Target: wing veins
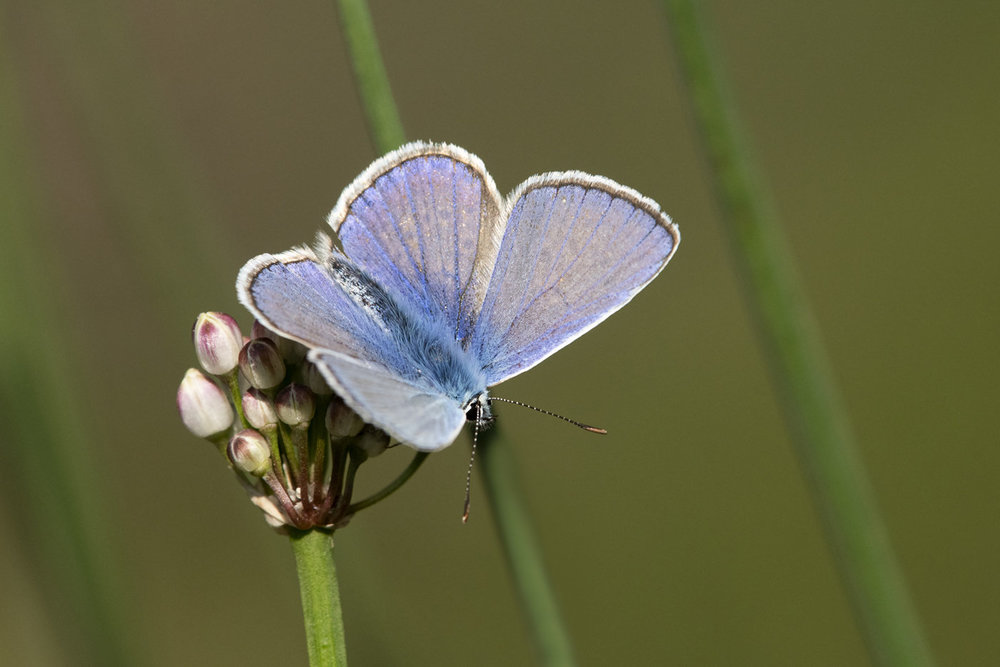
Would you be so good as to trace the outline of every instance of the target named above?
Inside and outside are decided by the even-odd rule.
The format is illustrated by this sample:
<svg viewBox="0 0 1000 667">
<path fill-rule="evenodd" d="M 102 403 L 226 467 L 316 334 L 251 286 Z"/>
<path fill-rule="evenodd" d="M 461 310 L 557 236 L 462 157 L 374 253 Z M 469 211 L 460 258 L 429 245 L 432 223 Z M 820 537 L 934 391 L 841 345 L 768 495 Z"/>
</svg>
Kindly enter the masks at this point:
<svg viewBox="0 0 1000 667">
<path fill-rule="evenodd" d="M 559 321 L 536 336 L 536 340 L 547 336 L 561 329 L 571 329 L 577 324 L 586 320 L 587 316 L 581 316 L 570 319 L 571 317 L 588 309 L 593 305 L 611 296 L 606 292 L 603 296 L 591 300 L 567 311 Z M 655 230 L 660 225 L 654 224 L 630 249 L 626 251 L 614 266 L 588 285 L 586 292 L 592 291 L 593 287 L 604 281 L 618 269 L 642 244 Z M 616 239 L 627 226 L 629 220 L 642 209 L 634 207 L 631 215 L 623 221 L 621 227 L 615 234 Z M 502 357 L 498 357 L 492 360 L 486 367 L 490 368 L 496 366 L 500 362 L 509 359 L 511 355 L 507 354 Z"/>
<path fill-rule="evenodd" d="M 396 265 L 389 254 L 381 238 L 376 236 L 372 233 L 371 229 L 366 226 L 361 226 L 361 231 L 371 240 L 374 247 L 378 249 L 379 253 L 386 263 L 387 267 L 391 268 L 394 274 L 400 282 L 405 282 L 413 285 L 406 276 Z"/>
<path fill-rule="evenodd" d="M 432 302 L 428 289 L 429 287 L 426 275 L 426 268 L 427 264 L 422 227 L 419 220 L 416 208 L 415 200 L 412 193 L 410 179 L 410 174 L 404 171 L 404 177 L 402 180 L 407 198 L 413 218 L 418 247 L 420 253 L 421 265 L 418 269 L 418 274 L 421 276 L 423 285 L 425 298 L 428 302 Z"/>
<path fill-rule="evenodd" d="M 457 309 L 455 315 L 455 333 L 457 333 L 462 310 L 462 287 L 459 274 L 461 268 L 459 246 L 458 213 L 452 215 L 452 238 L 453 252 L 452 259 L 453 269 L 452 273 L 454 277 L 453 284 L 453 299 Z M 451 196 L 452 210 L 456 212 L 458 208 L 457 183 L 457 165 L 456 161 L 450 161 L 451 173 Z"/>
<path fill-rule="evenodd" d="M 360 343 L 364 347 L 359 352 L 369 355 L 373 349 L 377 349 L 379 342 L 371 335 L 375 332 L 361 327 L 352 326 L 353 332 L 350 337 Z M 348 301 L 359 309 L 363 309 L 362 305 L 358 303 L 336 278 L 330 274 L 328 269 L 323 263 L 313 262 L 317 267 L 328 275 L 332 285 L 346 296 Z M 299 279 L 300 283 L 311 293 L 316 295 L 316 301 L 323 302 L 325 295 L 308 281 Z M 378 332 L 387 335 L 383 322 L 379 320 L 373 320 Z M 347 322 L 353 325 L 352 318 L 347 317 Z M 337 342 L 344 346 L 343 341 Z"/>
<path fill-rule="evenodd" d="M 584 291 L 587 293 L 592 292 L 594 287 L 605 281 L 612 275 L 629 259 L 655 230 L 657 225 L 653 226 L 629 249 L 625 252 L 615 264 L 598 278 L 590 283 Z M 567 312 L 567 316 L 585 309 L 601 300 L 597 298 L 591 300 L 572 309 Z M 629 219 L 640 209 L 634 208 L 632 214 L 623 222 L 622 229 L 626 227 Z"/>
<path fill-rule="evenodd" d="M 537 245 L 537 249 L 534 253 L 531 264 L 532 268 L 531 273 L 526 282 L 524 291 L 521 296 L 517 311 L 511 322 L 499 339 L 502 340 L 507 336 L 520 316 L 524 313 L 524 303 L 528 296 L 529 289 L 537 269 L 538 259 L 541 253 L 544 243 L 540 241 Z M 541 241 L 545 239 L 553 217 L 557 208 L 555 202 L 553 202 L 545 222 L 544 230 L 540 237 Z M 558 198 L 560 187 L 555 188 L 555 197 Z M 527 199 L 523 195 L 522 200 Z"/>
<path fill-rule="evenodd" d="M 411 266 L 416 274 L 423 277 L 423 273 L 420 267 L 417 263 L 403 237 L 402 229 L 390 205 L 382 194 L 374 187 L 378 180 L 386 178 L 388 174 L 384 173 L 379 178 L 374 180 L 371 186 L 365 190 L 362 194 L 370 204 L 379 204 L 385 212 L 395 232 L 401 248 L 410 262 Z M 407 280 L 414 288 L 421 287 L 424 293 L 425 299 L 427 294 L 426 280 L 422 280 L 420 285 L 415 285 L 408 278 Z M 395 262 L 390 262 L 390 265 L 395 266 Z M 377 194 L 377 199 L 373 196 Z"/>
<path fill-rule="evenodd" d="M 585 292 L 591 292 L 595 286 L 603 282 L 619 268 L 629 257 L 635 253 L 638 248 L 650 235 L 655 230 L 651 229 L 618 260 L 614 266 L 588 285 Z M 566 311 L 565 315 L 556 326 L 551 327 L 544 332 L 549 333 L 559 328 L 567 323 L 567 318 L 571 317 L 575 314 L 586 310 L 591 306 L 599 302 L 603 298 L 608 296 L 608 292 L 602 297 L 595 298 L 581 304 L 576 307 Z M 581 318 L 577 318 L 574 322 Z"/>
<path fill-rule="evenodd" d="M 532 298 L 531 302 L 527 306 L 520 309 L 505 332 L 503 338 L 507 336 L 523 315 L 527 313 L 536 302 L 551 291 L 574 266 L 590 244 L 606 218 L 607 214 L 615 200 L 613 196 L 602 215 L 597 225 L 595 226 L 580 252 L 561 273 L 559 277 L 554 283 L 550 284 Z M 565 241 L 570 236 L 568 232 L 564 240 L 563 249 L 565 246 Z M 620 230 L 615 233 L 615 239 L 620 234 Z M 582 208 L 583 201 L 581 198 L 581 203 L 579 208 Z M 563 252 L 561 247 L 560 254 Z M 573 220 L 575 225 L 576 219 Z M 549 270 L 551 275 L 552 269 Z M 565 302 L 565 298 L 561 299 Z"/>
</svg>

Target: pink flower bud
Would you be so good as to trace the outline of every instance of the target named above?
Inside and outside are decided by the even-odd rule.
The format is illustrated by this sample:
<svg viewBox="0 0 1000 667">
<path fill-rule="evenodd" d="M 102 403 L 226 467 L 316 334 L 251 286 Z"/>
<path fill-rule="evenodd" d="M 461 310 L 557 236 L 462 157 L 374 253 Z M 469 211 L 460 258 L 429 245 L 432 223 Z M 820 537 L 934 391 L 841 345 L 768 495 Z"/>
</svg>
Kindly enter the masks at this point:
<svg viewBox="0 0 1000 667">
<path fill-rule="evenodd" d="M 279 419 L 290 426 L 297 426 L 308 425 L 315 413 L 315 399 L 312 391 L 303 385 L 293 383 L 282 389 L 275 398 L 275 406 Z"/>
<path fill-rule="evenodd" d="M 183 423 L 194 435 L 205 438 L 225 431 L 232 425 L 234 418 L 233 409 L 226 395 L 220 387 L 197 369 L 188 369 L 177 392 L 177 405 Z"/>
<path fill-rule="evenodd" d="M 329 436 L 334 439 L 340 439 L 357 435 L 365 424 L 360 417 L 340 399 L 335 397 L 331 402 L 326 412 L 326 425 Z"/>
<path fill-rule="evenodd" d="M 282 358 L 287 364 L 292 365 L 297 364 L 303 360 L 307 352 L 306 347 L 299 343 L 283 337 L 269 329 L 257 320 L 255 320 L 251 330 L 251 338 L 267 338 L 275 342 Z"/>
<path fill-rule="evenodd" d="M 206 312 L 199 315 L 192 330 L 192 336 L 198 361 L 204 370 L 211 374 L 218 375 L 228 373 L 236 367 L 240 350 L 243 346 L 242 337 L 238 323 L 229 315 L 217 312 Z"/>
<path fill-rule="evenodd" d="M 256 477 L 262 477 L 272 469 L 269 444 L 265 437 L 253 429 L 246 429 L 237 433 L 230 439 L 227 449 L 227 454 L 230 460 L 236 468 Z"/>
<path fill-rule="evenodd" d="M 264 430 L 275 427 L 278 421 L 277 413 L 271 399 L 261 391 L 255 388 L 251 388 L 242 395 L 242 406 L 246 420 L 253 428 Z"/>
<path fill-rule="evenodd" d="M 259 389 L 267 389 L 277 386 L 284 378 L 286 370 L 275 343 L 270 338 L 256 338 L 249 341 L 241 350 L 238 358 L 240 370 L 252 386 Z"/>
</svg>

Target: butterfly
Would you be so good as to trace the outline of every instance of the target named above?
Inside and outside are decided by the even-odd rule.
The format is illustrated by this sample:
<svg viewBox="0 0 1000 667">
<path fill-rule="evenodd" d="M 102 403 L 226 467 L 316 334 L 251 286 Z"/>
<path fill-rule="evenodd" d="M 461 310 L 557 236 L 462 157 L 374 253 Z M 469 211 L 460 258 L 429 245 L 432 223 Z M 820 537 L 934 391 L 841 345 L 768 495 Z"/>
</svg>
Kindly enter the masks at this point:
<svg viewBox="0 0 1000 667">
<path fill-rule="evenodd" d="M 336 238 L 320 234 L 315 246 L 256 256 L 240 270 L 237 281 L 238 298 L 267 328 L 309 347 L 308 357 L 336 393 L 364 420 L 420 451 L 438 451 L 453 442 L 467 421 L 491 421 L 488 388 L 524 372 L 598 324 L 629 301 L 663 269 L 680 244 L 679 229 L 654 201 L 609 179 L 576 171 L 555 172 L 532 176 L 503 198 L 480 159 L 460 147 L 415 141 L 374 161 L 343 193 L 327 220 Z"/>
</svg>

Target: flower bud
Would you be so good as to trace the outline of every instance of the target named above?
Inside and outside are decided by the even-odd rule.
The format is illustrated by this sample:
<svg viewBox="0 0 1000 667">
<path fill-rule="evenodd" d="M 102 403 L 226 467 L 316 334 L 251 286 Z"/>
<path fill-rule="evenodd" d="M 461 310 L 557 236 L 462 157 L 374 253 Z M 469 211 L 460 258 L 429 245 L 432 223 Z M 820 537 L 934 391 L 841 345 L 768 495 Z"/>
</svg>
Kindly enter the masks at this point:
<svg viewBox="0 0 1000 667">
<path fill-rule="evenodd" d="M 242 373 L 253 387 L 260 389 L 267 389 L 277 386 L 284 378 L 286 369 L 274 341 L 268 338 L 253 338 L 242 349 L 239 354 L 239 366 Z"/>
<path fill-rule="evenodd" d="M 187 371 L 177 392 L 177 405 L 183 424 L 196 436 L 205 438 L 223 432 L 232 425 L 234 417 L 233 409 L 226 395 L 220 387 L 200 371 L 192 368 Z"/>
<path fill-rule="evenodd" d="M 193 327 L 192 335 L 196 353 L 199 363 L 204 370 L 211 374 L 218 375 L 229 373 L 237 366 L 240 350 L 243 346 L 242 337 L 238 324 L 232 317 L 224 313 L 214 312 L 206 312 L 199 315 Z"/>
<path fill-rule="evenodd" d="M 305 346 L 297 342 L 283 337 L 269 329 L 257 320 L 255 320 L 251 330 L 251 338 L 267 338 L 276 343 L 280 354 L 283 359 L 287 364 L 292 365 L 296 364 L 302 361 L 306 355 L 307 351 Z"/>
<path fill-rule="evenodd" d="M 254 428 L 264 430 L 275 427 L 278 421 L 276 410 L 270 398 L 257 388 L 251 388 L 242 395 L 242 406 L 246 420 Z"/>
<path fill-rule="evenodd" d="M 311 362 L 308 361 L 303 364 L 302 369 L 303 381 L 317 396 L 326 396 L 334 393 L 317 366 Z"/>
<path fill-rule="evenodd" d="M 353 446 L 359 449 L 369 458 L 377 456 L 385 451 L 388 446 L 390 440 L 390 436 L 380 429 L 371 425 L 366 425 L 354 442 Z"/>
<path fill-rule="evenodd" d="M 303 385 L 292 383 L 280 391 L 275 398 L 275 407 L 279 419 L 290 426 L 307 426 L 314 415 L 316 406 L 313 392 Z"/>
<path fill-rule="evenodd" d="M 251 429 L 246 429 L 237 433 L 230 439 L 227 449 L 227 456 L 236 468 L 256 477 L 262 477 L 272 469 L 269 444 L 265 437 L 255 430 Z"/>
<path fill-rule="evenodd" d="M 277 335 L 265 326 L 258 320 L 254 319 L 251 329 L 250 338 L 269 338 L 276 342 L 277 342 Z"/>
<path fill-rule="evenodd" d="M 338 439 L 355 436 L 360 432 L 364 424 L 361 418 L 339 398 L 334 398 L 328 407 L 326 414 L 326 426 L 329 436 L 333 439 Z"/>
</svg>

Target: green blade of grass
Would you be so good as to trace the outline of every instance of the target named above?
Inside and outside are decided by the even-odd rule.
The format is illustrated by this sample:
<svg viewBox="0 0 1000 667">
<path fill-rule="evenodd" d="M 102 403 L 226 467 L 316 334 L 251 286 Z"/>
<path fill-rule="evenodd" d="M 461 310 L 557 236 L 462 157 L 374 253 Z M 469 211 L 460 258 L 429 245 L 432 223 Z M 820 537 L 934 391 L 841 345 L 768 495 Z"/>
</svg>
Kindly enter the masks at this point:
<svg viewBox="0 0 1000 667">
<path fill-rule="evenodd" d="M 42 241 L 36 172 L 27 152 L 22 89 L 9 65 L 15 60 L 6 54 L 0 60 L 0 221 L 0 357 L 0 417 L 4 431 L 5 508 L 12 513 L 22 532 L 20 543 L 34 565 L 37 584 L 48 597 L 48 610 L 56 627 L 53 639 L 70 662 L 82 664 L 125 665 L 136 664 L 128 646 L 131 633 L 121 612 L 113 574 L 115 567 L 107 539 L 107 515 L 102 506 L 93 460 L 97 449 L 80 401 L 87 393 L 67 352 L 70 348 L 64 333 L 72 330 L 70 323 L 62 322 L 52 298 L 60 267 Z"/>
<path fill-rule="evenodd" d="M 386 153 L 402 145 L 406 141 L 403 126 L 394 100 L 389 81 L 382 59 L 367 3 L 363 0 L 338 0 L 338 8 L 343 32 L 347 45 L 356 83 L 365 113 L 372 142 L 378 153 Z"/>
<path fill-rule="evenodd" d="M 711 166 L 717 198 L 721 206 L 734 255 L 744 278 L 746 293 L 794 441 L 862 633 L 875 664 L 890 666 L 930 665 L 933 661 L 893 554 L 822 346 L 779 226 L 753 170 L 722 75 L 697 3 L 691 0 L 663 0 L 678 61 L 689 88 L 695 116 Z"/>
</svg>

